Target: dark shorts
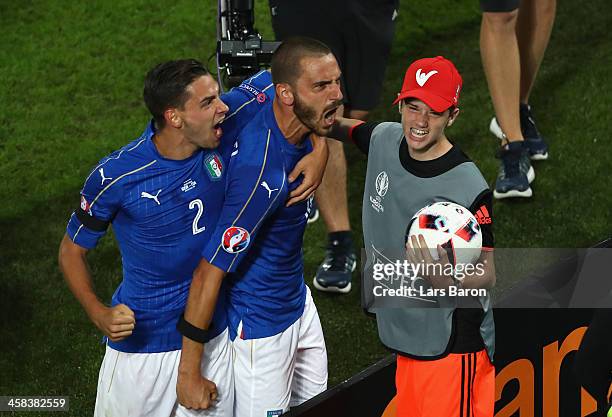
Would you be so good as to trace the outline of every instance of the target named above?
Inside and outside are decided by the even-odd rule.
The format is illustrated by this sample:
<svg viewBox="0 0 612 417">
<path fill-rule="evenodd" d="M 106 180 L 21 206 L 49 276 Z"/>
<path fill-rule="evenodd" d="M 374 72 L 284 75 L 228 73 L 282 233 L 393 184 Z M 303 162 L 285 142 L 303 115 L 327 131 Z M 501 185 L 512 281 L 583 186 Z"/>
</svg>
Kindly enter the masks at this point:
<svg viewBox="0 0 612 417">
<path fill-rule="evenodd" d="M 272 25 L 277 39 L 282 40 L 292 36 L 304 36 L 314 38 L 327 44 L 336 56 L 342 71 L 342 83 L 345 102 L 350 109 L 361 110 L 370 110 L 377 106 L 382 90 L 386 66 L 394 35 L 395 26 L 394 15 L 396 1 L 392 0 L 363 1 L 345 0 L 269 0 L 272 18 Z"/>
<path fill-rule="evenodd" d="M 480 0 L 480 7 L 483 12 L 509 12 L 518 9 L 520 0 Z"/>
</svg>

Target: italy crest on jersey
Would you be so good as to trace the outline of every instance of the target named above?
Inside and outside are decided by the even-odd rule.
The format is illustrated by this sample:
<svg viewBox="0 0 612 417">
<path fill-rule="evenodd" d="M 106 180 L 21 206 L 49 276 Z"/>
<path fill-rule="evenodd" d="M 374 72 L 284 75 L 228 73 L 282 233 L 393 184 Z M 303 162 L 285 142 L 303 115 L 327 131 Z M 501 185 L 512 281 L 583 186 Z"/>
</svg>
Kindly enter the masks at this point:
<svg viewBox="0 0 612 417">
<path fill-rule="evenodd" d="M 215 181 L 220 179 L 222 175 L 223 165 L 220 157 L 215 151 L 209 155 L 205 158 L 204 164 L 207 170 L 209 176 L 211 180 Z"/>
<path fill-rule="evenodd" d="M 250 241 L 250 234 L 245 229 L 240 227 L 233 226 L 226 229 L 223 235 L 222 245 L 224 250 L 229 253 L 233 254 L 238 253 L 244 250 L 248 245 Z"/>
</svg>

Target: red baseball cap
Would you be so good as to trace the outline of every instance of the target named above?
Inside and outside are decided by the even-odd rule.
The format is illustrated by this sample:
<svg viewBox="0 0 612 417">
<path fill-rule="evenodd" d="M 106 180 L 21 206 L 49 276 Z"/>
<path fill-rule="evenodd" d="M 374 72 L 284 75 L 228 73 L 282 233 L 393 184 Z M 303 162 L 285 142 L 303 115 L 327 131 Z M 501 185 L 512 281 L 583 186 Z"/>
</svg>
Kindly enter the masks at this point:
<svg viewBox="0 0 612 417">
<path fill-rule="evenodd" d="M 458 105 L 459 94 L 462 87 L 462 78 L 453 63 L 440 55 L 434 58 L 424 58 L 413 62 L 407 69 L 401 91 L 396 99 L 393 103 L 394 105 L 406 98 L 416 98 L 421 100 L 437 112 L 442 112 L 452 106 Z"/>
</svg>

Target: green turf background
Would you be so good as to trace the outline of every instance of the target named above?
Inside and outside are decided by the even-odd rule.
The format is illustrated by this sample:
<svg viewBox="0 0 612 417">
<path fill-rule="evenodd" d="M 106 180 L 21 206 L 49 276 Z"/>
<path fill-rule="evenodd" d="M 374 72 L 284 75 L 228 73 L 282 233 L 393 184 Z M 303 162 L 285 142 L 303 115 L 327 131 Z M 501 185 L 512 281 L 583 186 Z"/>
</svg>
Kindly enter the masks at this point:
<svg viewBox="0 0 612 417">
<path fill-rule="evenodd" d="M 81 183 L 99 158 L 139 135 L 148 117 L 141 98 L 144 73 L 157 62 L 180 57 L 195 57 L 206 61 L 214 51 L 216 2 L 187 0 L 164 2 L 129 0 L 78 2 L 25 0 L 18 2 L 0 1 L 0 282 L 0 395 L 70 395 L 71 416 L 92 415 L 99 364 L 103 354 L 100 336 L 68 291 L 57 268 L 56 251 L 69 215 L 78 202 Z M 612 10 L 607 0 L 559 1 L 557 22 L 531 101 L 540 127 L 551 143 L 551 159 L 537 164 L 533 199 L 495 204 L 497 246 L 505 247 L 586 247 L 610 235 L 612 196 L 610 140 L 612 37 L 607 26 L 612 19 Z M 374 112 L 373 120 L 398 120 L 398 114 L 389 104 L 400 85 L 406 65 L 417 57 L 443 55 L 454 61 L 464 77 L 461 117 L 448 133 L 477 163 L 490 183 L 496 178 L 497 162 L 493 157 L 496 145 L 487 129 L 492 110 L 481 66 L 478 43 L 480 15 L 476 0 L 430 0 L 426 2 L 402 1 L 381 104 Z M 349 296 L 315 294 L 328 344 L 330 387 L 373 363 L 386 353 L 377 340 L 374 323 L 360 312 L 358 284 Z M 89 257 L 99 296 L 107 300 L 120 280 L 120 260 L 112 237 L 108 236 Z M 356 238 L 361 246 L 360 210 L 366 159 L 356 150 L 348 149 L 350 214 Z M 321 221 L 308 229 L 304 246 L 306 277 L 309 284 L 324 251 L 325 232 Z M 267 39 L 272 38 L 266 1 L 257 0 L 257 25 Z"/>
</svg>

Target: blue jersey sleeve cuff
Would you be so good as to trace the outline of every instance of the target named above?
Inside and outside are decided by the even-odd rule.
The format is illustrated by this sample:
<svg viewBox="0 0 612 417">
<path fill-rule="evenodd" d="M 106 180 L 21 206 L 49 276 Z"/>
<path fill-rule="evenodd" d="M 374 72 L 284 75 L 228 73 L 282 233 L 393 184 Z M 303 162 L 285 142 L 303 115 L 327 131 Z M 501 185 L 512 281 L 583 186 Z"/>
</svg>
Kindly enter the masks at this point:
<svg viewBox="0 0 612 417">
<path fill-rule="evenodd" d="M 76 215 L 73 213 L 68 223 L 66 231 L 67 234 L 74 243 L 86 249 L 93 249 L 97 245 L 98 241 L 106 232 L 96 232 L 91 230 L 86 227 L 78 220 Z"/>
<path fill-rule="evenodd" d="M 228 254 L 221 250 L 215 255 L 209 255 L 203 254 L 203 256 L 210 264 L 215 266 L 219 268 L 227 273 L 234 272 L 235 268 L 238 263 L 237 261 L 238 255 L 236 254 Z"/>
</svg>

